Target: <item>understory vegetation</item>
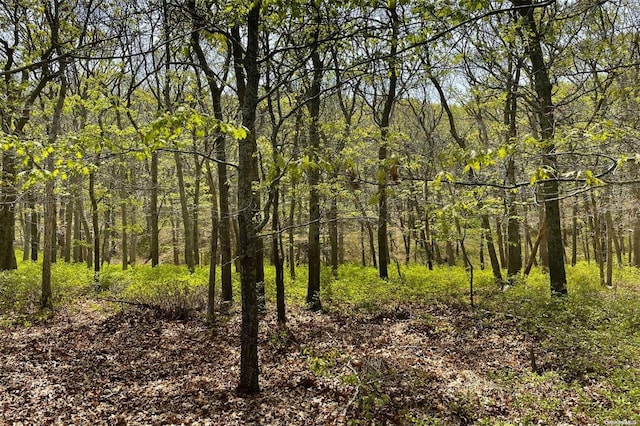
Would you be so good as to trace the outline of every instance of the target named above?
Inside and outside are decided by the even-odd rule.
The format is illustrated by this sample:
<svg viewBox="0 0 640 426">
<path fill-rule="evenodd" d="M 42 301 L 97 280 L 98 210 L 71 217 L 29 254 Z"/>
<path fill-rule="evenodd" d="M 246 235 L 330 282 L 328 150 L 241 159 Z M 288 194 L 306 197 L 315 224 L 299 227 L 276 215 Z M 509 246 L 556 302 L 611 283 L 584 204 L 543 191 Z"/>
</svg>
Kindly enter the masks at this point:
<svg viewBox="0 0 640 426">
<path fill-rule="evenodd" d="M 91 272 L 81 265 L 56 264 L 53 269 L 54 311 L 38 311 L 39 264 L 24 262 L 14 271 L 0 273 L 1 340 L 0 397 L 4 407 L 3 421 L 91 421 L 91 414 L 104 421 L 186 424 L 206 419 L 217 424 L 240 424 L 258 421 L 287 424 L 313 414 L 325 424 L 601 424 L 614 421 L 640 422 L 640 270 L 622 267 L 615 271 L 613 288 L 599 286 L 597 266 L 584 263 L 568 268 L 568 298 L 551 298 L 546 274 L 535 268 L 526 280 L 500 290 L 489 271 L 474 272 L 475 305 L 469 305 L 469 272 L 460 267 L 438 267 L 431 271 L 420 265 L 401 266 L 387 281 L 379 279 L 376 269 L 344 264 L 333 278 L 330 269 L 322 270 L 323 313 L 305 311 L 306 271 L 299 267 L 297 280 L 286 279 L 288 325 L 279 327 L 274 320 L 274 269 L 266 267 L 267 310 L 261 316 L 260 355 L 264 384 L 261 394 L 250 397 L 234 392 L 239 347 L 239 293 L 234 294 L 235 304 L 218 311 L 214 324 L 205 323 L 208 269 L 199 267 L 192 275 L 184 268 L 166 265 L 155 268 L 140 266 L 123 271 L 116 267 L 103 268 L 98 290 Z M 36 394 L 34 383 L 39 380 L 37 387 L 53 387 L 51 393 Z M 138 407 L 159 405 L 143 413 Z M 101 404 L 91 404 L 92 391 Z"/>
</svg>

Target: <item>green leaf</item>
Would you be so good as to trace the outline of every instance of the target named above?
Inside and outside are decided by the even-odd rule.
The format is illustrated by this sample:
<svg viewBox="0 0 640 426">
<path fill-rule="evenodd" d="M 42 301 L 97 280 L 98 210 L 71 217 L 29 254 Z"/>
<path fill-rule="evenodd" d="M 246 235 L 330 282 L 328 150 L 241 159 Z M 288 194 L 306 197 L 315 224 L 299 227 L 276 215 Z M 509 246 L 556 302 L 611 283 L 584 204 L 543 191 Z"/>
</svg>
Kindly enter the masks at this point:
<svg viewBox="0 0 640 426">
<path fill-rule="evenodd" d="M 247 135 L 247 134 L 246 130 L 242 127 L 238 127 L 240 128 L 233 128 L 232 130 L 232 134 L 235 140 L 241 140 L 246 139 Z"/>
</svg>

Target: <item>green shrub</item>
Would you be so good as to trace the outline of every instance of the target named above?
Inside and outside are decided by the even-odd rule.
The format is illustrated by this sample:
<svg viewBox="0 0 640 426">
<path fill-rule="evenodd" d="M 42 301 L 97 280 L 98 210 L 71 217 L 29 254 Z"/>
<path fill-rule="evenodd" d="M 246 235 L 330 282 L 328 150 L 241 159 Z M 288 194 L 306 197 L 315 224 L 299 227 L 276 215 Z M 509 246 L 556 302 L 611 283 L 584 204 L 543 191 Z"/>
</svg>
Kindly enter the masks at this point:
<svg viewBox="0 0 640 426">
<path fill-rule="evenodd" d="M 42 263 L 20 261 L 16 270 L 0 272 L 0 313 L 8 313 L 22 315 L 30 315 L 38 311 L 41 294 L 42 274 Z M 52 289 L 54 306 L 74 299 L 91 289 L 92 272 L 83 265 L 72 265 L 61 263 L 52 264 Z"/>
<path fill-rule="evenodd" d="M 22 262 L 17 270 L 7 271 L 0 272 L 0 314 L 13 313 L 27 314 L 33 313 L 37 308 L 41 292 L 41 266 L 35 263 L 27 262 Z"/>
<path fill-rule="evenodd" d="M 194 274 L 190 274 L 184 267 L 169 265 L 161 265 L 154 268 L 145 267 L 131 268 L 125 271 L 106 270 L 101 277 L 103 289 L 107 285 L 111 292 L 124 300 L 144 305 L 153 309 L 162 317 L 168 319 L 189 319 L 201 312 L 206 305 L 207 297 L 208 269 L 198 268 Z"/>
</svg>

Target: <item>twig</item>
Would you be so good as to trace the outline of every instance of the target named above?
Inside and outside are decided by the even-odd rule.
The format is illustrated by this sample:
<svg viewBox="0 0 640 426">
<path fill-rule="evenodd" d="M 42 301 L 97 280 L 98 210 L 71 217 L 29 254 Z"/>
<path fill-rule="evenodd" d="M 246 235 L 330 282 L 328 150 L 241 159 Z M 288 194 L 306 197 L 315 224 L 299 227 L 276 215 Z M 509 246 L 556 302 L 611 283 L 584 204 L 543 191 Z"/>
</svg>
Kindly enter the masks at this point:
<svg viewBox="0 0 640 426">
<path fill-rule="evenodd" d="M 117 303 L 143 307 L 149 309 L 157 309 L 158 307 L 147 303 L 141 302 L 130 301 L 126 300 L 110 298 L 96 298 L 96 300 Z"/>
<path fill-rule="evenodd" d="M 362 382 L 356 370 L 351 366 L 350 361 L 346 364 L 346 367 L 350 369 L 354 374 L 358 382 L 358 385 L 356 385 L 356 388 L 354 393 L 347 404 L 346 405 L 343 411 L 343 416 L 346 416 L 349 408 L 355 401 L 358 396 Z"/>
</svg>

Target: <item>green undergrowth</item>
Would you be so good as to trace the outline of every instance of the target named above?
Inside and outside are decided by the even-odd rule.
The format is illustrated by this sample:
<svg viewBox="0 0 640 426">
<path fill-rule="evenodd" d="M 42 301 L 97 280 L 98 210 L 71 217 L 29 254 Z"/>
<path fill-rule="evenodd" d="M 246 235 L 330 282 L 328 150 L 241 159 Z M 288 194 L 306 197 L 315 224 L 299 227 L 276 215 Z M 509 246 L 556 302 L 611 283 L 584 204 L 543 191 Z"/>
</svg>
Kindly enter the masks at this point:
<svg viewBox="0 0 640 426">
<path fill-rule="evenodd" d="M 153 308 L 163 317 L 169 319 L 188 319 L 198 315 L 206 306 L 207 298 L 208 268 L 197 268 L 192 275 L 184 267 L 171 265 L 160 265 L 156 268 L 144 267 L 136 267 L 125 270 L 115 267 L 108 267 L 100 275 L 100 286 L 105 297 L 109 299 L 143 305 Z"/>
<path fill-rule="evenodd" d="M 550 297 L 548 275 L 535 268 L 527 279 L 502 289 L 495 283 L 489 270 L 476 270 L 474 274 L 474 309 L 470 305 L 468 271 L 460 267 L 438 267 L 431 271 L 420 265 L 401 266 L 399 271 L 391 264 L 388 280 L 379 279 L 377 269 L 350 264 L 343 265 L 334 277 L 328 267 L 321 268 L 321 298 L 324 311 L 347 313 L 371 318 L 400 307 L 441 305 L 453 313 L 463 312 L 480 322 L 487 321 L 509 332 L 521 334 L 531 342 L 537 370 L 528 374 L 503 373 L 490 378 L 505 388 L 515 390 L 513 401 L 514 409 L 522 413 L 522 424 L 531 424 L 542 406 L 549 413 L 572 409 L 577 417 L 581 413 L 601 423 L 620 420 L 640 421 L 640 271 L 635 268 L 615 268 L 613 288 L 600 287 L 596 265 L 581 264 L 567 269 L 569 295 L 565 298 Z M 166 318 L 181 319 L 204 316 L 209 268 L 197 268 L 193 275 L 183 266 L 162 265 L 156 268 L 137 266 L 123 271 L 118 265 L 105 266 L 100 274 L 98 291 L 91 270 L 82 264 L 68 265 L 61 262 L 53 266 L 52 275 L 54 306 L 59 307 L 80 298 L 93 297 L 146 305 L 155 309 Z M 41 264 L 21 261 L 17 270 L 0 272 L 0 317 L 3 324 L 16 323 L 15 318 L 29 318 L 37 313 L 40 294 Z M 294 280 L 286 270 L 285 285 L 288 305 L 305 305 L 307 281 L 307 269 L 298 266 Z M 273 267 L 265 266 L 267 308 L 275 305 L 275 272 Z M 238 275 L 234 273 L 234 300 L 240 300 Z M 567 392 L 574 396 L 569 409 L 562 398 Z M 529 395 L 528 390 L 540 387 L 542 382 L 545 392 Z M 219 294 L 221 273 L 218 269 L 216 286 Z M 547 423 L 553 423 L 553 414 L 548 414 Z M 484 424 L 500 424 L 488 419 Z"/>
<path fill-rule="evenodd" d="M 27 318 L 38 314 L 41 289 L 42 264 L 38 262 L 20 262 L 18 269 L 14 271 L 0 271 L 0 315 L 14 318 Z M 72 265 L 59 263 L 52 266 L 52 289 L 54 305 L 61 305 L 91 292 L 92 272 L 84 266 Z"/>
<path fill-rule="evenodd" d="M 512 287 L 485 300 L 482 307 L 493 312 L 505 315 L 515 320 L 518 331 L 534 339 L 534 352 L 538 354 L 538 372 L 542 375 L 555 374 L 557 378 L 547 382 L 554 384 L 548 394 L 552 394 L 561 387 L 572 387 L 578 396 L 577 406 L 601 423 L 612 421 L 640 421 L 640 299 L 638 291 L 640 287 L 640 274 L 636 268 L 616 269 L 614 276 L 614 288 L 603 287 L 599 284 L 598 271 L 595 265 L 580 264 L 567 268 L 569 296 L 565 298 L 552 298 L 549 291 L 548 276 L 537 271 L 522 284 Z"/>
</svg>

